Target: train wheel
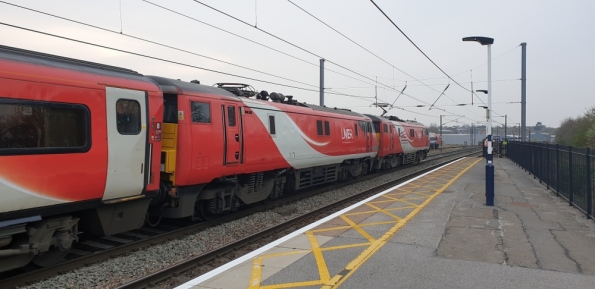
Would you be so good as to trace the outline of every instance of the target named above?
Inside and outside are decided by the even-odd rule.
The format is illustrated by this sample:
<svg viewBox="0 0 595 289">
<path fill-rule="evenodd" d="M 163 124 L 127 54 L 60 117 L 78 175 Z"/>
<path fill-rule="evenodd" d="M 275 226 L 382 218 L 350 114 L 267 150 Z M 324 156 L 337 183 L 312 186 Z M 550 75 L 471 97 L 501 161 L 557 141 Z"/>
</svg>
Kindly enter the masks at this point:
<svg viewBox="0 0 595 289">
<path fill-rule="evenodd" d="M 196 203 L 195 208 L 195 214 L 199 216 L 204 220 L 207 221 L 214 219 L 219 216 L 216 215 L 218 214 L 213 213 L 213 212 L 216 207 L 216 201 L 217 200 L 214 199 L 210 200 L 201 200 Z"/>
<path fill-rule="evenodd" d="M 4 272 L 6 271 L 23 267 L 30 263 L 35 254 L 31 253 L 28 253 L 26 254 L 20 254 L 1 258 L 0 267 L 0 272 Z M 28 238 L 24 236 L 15 236 L 15 240 L 13 241 L 13 245 L 8 248 L 10 249 L 17 249 L 30 243 L 29 242 Z"/>
<path fill-rule="evenodd" d="M 47 267 L 52 266 L 58 263 L 64 259 L 64 258 L 68 253 L 68 251 L 63 251 L 58 248 L 54 247 L 52 247 L 47 251 L 34 256 L 32 260 L 33 263 L 38 266 L 43 267 Z"/>
<path fill-rule="evenodd" d="M 392 159 L 391 157 L 390 164 L 391 168 L 397 168 L 395 167 L 399 166 L 399 158 L 397 157 L 393 157 Z"/>
</svg>

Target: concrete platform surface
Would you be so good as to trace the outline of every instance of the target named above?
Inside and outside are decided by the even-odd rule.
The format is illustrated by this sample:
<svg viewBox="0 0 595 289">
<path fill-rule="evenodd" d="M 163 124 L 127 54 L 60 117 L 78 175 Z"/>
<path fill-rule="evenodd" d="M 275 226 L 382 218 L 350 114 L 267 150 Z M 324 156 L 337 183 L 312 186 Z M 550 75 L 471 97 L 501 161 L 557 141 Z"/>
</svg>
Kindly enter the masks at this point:
<svg viewBox="0 0 595 289">
<path fill-rule="evenodd" d="M 177 288 L 268 288 L 525 288 L 595 288 L 595 221 L 585 219 L 584 214 L 573 208 L 507 159 L 495 159 L 496 206 L 485 207 L 485 160 L 478 158 L 465 158 L 393 189 L 385 191 L 382 195 L 362 201 L 360 205 L 333 214 L 322 222 L 313 224 L 182 285 Z"/>
</svg>

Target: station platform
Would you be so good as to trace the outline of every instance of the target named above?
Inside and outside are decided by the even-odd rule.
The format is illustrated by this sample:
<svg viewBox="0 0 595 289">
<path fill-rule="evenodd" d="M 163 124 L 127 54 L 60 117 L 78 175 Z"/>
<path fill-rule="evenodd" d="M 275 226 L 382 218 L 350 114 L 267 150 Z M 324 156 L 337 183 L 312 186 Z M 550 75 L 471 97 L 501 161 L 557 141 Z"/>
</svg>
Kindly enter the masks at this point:
<svg viewBox="0 0 595 289">
<path fill-rule="evenodd" d="M 551 192 L 508 159 L 495 159 L 495 207 L 485 207 L 485 159 L 474 157 L 461 159 L 381 193 L 305 227 L 177 287 L 181 289 L 325 288 L 568 288 L 595 288 L 595 222 Z"/>
</svg>

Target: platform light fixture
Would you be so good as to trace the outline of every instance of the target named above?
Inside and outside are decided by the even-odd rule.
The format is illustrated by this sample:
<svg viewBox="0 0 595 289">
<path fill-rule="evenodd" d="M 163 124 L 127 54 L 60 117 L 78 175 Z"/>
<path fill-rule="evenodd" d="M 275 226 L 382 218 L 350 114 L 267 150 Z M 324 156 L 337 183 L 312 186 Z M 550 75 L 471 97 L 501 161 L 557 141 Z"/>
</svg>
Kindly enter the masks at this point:
<svg viewBox="0 0 595 289">
<path fill-rule="evenodd" d="M 486 165 L 486 206 L 494 206 L 494 172 L 492 148 L 492 133 L 491 100 L 492 91 L 491 86 L 491 46 L 494 42 L 493 38 L 478 36 L 472 36 L 470 37 L 466 37 L 461 40 L 466 41 L 472 41 L 479 42 L 482 46 L 487 44 L 488 52 L 488 87 L 487 92 L 488 96 L 487 113 L 486 140 L 487 138 Z"/>
</svg>

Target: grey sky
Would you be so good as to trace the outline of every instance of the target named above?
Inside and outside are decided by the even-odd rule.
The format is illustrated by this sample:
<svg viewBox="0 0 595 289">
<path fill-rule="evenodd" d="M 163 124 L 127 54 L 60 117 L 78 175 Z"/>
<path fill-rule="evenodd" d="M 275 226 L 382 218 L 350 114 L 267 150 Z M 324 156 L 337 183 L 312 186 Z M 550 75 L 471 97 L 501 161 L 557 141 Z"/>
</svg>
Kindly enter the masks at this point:
<svg viewBox="0 0 595 289">
<path fill-rule="evenodd" d="M 591 14 L 595 11 L 595 1 L 403 1 L 375 0 L 378 4 L 407 35 L 435 62 L 469 90 L 473 67 L 474 89 L 487 89 L 487 64 L 487 48 L 474 42 L 461 42 L 465 36 L 485 36 L 495 38 L 491 57 L 507 53 L 492 61 L 493 101 L 495 116 L 507 114 L 509 124 L 520 123 L 520 104 L 520 100 L 521 42 L 528 42 L 527 126 L 540 121 L 549 126 L 558 126 L 563 118 L 579 115 L 595 104 L 592 94 L 595 60 L 593 56 L 595 21 Z M 62 1 L 12 0 L 7 2 L 16 4 L 144 38 L 311 85 L 302 84 L 262 74 L 84 26 L 0 3 L 0 18 L 2 22 L 224 72 L 317 90 L 319 78 L 318 58 L 190 0 L 167 1 L 161 0 L 147 0 L 300 58 L 316 65 L 308 64 L 157 7 L 141 0 L 121 0 L 122 20 L 120 22 L 120 0 L 88 1 L 60 0 Z M 463 115 L 459 124 L 485 121 L 485 111 L 477 105 L 484 105 L 476 98 L 473 106 L 453 106 L 459 103 L 471 104 L 471 94 L 452 82 L 446 93 L 435 105 L 448 112 L 428 108 L 450 81 L 414 48 L 368 0 L 291 0 L 401 70 L 423 82 L 426 86 L 390 66 L 336 33 L 285 0 L 264 0 L 224 1 L 204 0 L 203 2 L 254 25 L 257 17 L 258 27 L 330 60 L 396 89 L 392 90 L 378 85 L 378 100 L 392 103 L 407 80 L 407 94 L 416 98 L 402 95 L 395 104 L 407 110 L 394 109 L 387 113 L 429 124 L 439 122 L 438 115 Z M 178 78 L 188 81 L 196 78 L 208 86 L 218 82 L 241 82 L 250 84 L 257 89 L 292 95 L 300 102 L 318 103 L 318 92 L 299 90 L 219 74 L 71 42 L 0 25 L 0 44 L 130 68 L 144 74 Z M 370 97 L 374 97 L 374 82 L 327 62 L 326 67 L 356 79 L 326 71 L 325 87 L 337 92 Z M 382 110 L 370 106 L 372 99 L 364 100 L 352 97 L 326 94 L 326 106 L 347 107 L 359 112 L 380 114 Z M 504 118 L 496 117 L 495 121 L 504 123 Z M 486 103 L 488 97 L 479 94 Z M 456 118 L 449 116 L 443 122 Z"/>
</svg>

